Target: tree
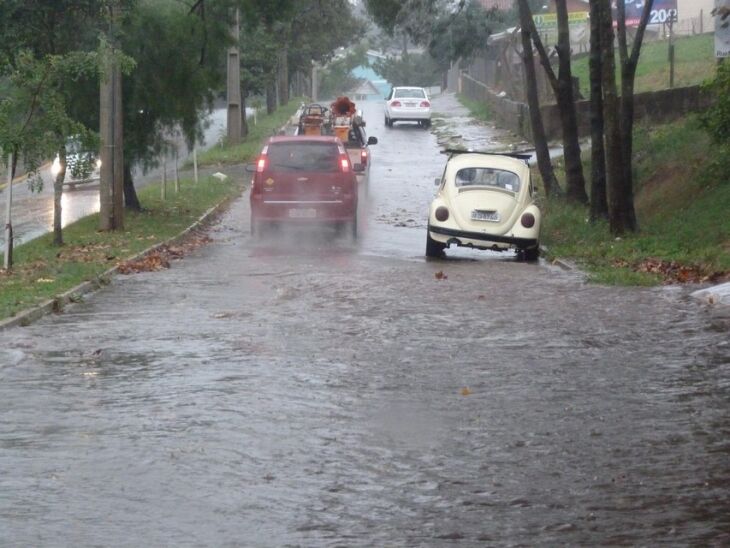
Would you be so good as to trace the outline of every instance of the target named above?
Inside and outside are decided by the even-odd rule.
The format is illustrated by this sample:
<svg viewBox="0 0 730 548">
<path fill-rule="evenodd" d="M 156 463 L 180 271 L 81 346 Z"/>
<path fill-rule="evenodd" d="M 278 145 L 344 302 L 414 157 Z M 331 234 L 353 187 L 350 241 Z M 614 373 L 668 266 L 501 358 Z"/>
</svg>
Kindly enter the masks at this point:
<svg viewBox="0 0 730 548">
<path fill-rule="evenodd" d="M 122 23 L 122 50 L 136 62 L 135 70 L 123 81 L 124 119 L 124 186 L 125 204 L 128 209 L 141 209 L 132 178 L 132 166 L 139 165 L 145 170 L 158 165 L 160 155 L 167 146 L 165 133 L 181 131 L 189 148 L 202 134 L 202 123 L 215 98 L 215 90 L 221 89 L 224 81 L 223 61 L 229 42 L 230 3 L 207 2 L 194 5 L 192 9 L 176 0 L 140 0 L 134 10 L 128 11 Z"/>
<path fill-rule="evenodd" d="M 611 232 L 615 234 L 637 231 L 637 224 L 633 200 L 633 164 L 632 160 L 634 111 L 633 107 L 635 74 L 645 30 L 654 0 L 646 0 L 630 54 L 628 50 L 625 19 L 625 4 L 618 1 L 617 20 L 618 45 L 621 74 L 621 95 L 618 97 L 615 70 L 613 19 L 609 0 L 600 0 L 600 34 L 603 89 L 606 153 L 606 171 L 609 223 Z"/>
<path fill-rule="evenodd" d="M 408 85 L 426 87 L 434 85 L 440 82 L 442 70 L 438 64 L 433 60 L 429 54 L 407 53 L 398 58 L 394 57 L 389 57 L 383 60 L 377 59 L 373 66 L 374 70 L 386 80 L 395 86 L 399 86 Z"/>
<path fill-rule="evenodd" d="M 104 2 L 92 0 L 32 0 L 28 1 L 6 0 L 0 13 L 0 34 L 3 38 L 0 48 L 0 76 L 5 75 L 9 77 L 11 92 L 4 100 L 5 111 L 0 124 L 12 129 L 2 147 L 22 156 L 26 165 L 32 174 L 42 160 L 57 153 L 61 161 L 61 171 L 54 181 L 54 242 L 60 246 L 63 241 L 61 227 L 61 199 L 63 178 L 65 174 L 65 147 L 68 136 L 90 143 L 95 142 L 93 132 L 79 122 L 75 107 L 78 102 L 75 92 L 75 83 L 82 79 L 97 80 L 98 57 L 94 51 L 100 10 Z M 38 177 L 31 177 L 33 183 L 43 183 Z"/>
<path fill-rule="evenodd" d="M 528 20 L 530 16 L 529 10 L 524 10 L 525 4 L 520 1 L 520 32 L 522 43 L 522 51 L 526 90 L 533 142 L 535 146 L 539 169 L 546 194 L 551 195 L 556 195 L 560 193 L 560 188 L 554 174 L 540 109 L 532 41 L 530 34 Z"/>
<path fill-rule="evenodd" d="M 555 48 L 558 56 L 558 74 L 556 75 L 551 64 L 549 56 L 536 29 L 527 0 L 518 0 L 519 8 L 530 16 L 523 20 L 528 26 L 533 43 L 539 55 L 540 61 L 544 68 L 555 97 L 560 114 L 566 177 L 567 197 L 571 200 L 578 203 L 588 203 L 582 166 L 581 154 L 578 136 L 577 119 L 571 64 L 571 54 L 569 27 L 566 0 L 556 0 L 558 28 L 558 43 Z"/>
<path fill-rule="evenodd" d="M 591 182 L 590 205 L 590 222 L 608 218 L 608 207 L 606 195 L 606 165 L 604 139 L 603 99 L 601 48 L 600 19 L 600 7 L 598 2 L 592 1 L 590 5 L 590 54 L 589 61 L 591 140 Z"/>
</svg>

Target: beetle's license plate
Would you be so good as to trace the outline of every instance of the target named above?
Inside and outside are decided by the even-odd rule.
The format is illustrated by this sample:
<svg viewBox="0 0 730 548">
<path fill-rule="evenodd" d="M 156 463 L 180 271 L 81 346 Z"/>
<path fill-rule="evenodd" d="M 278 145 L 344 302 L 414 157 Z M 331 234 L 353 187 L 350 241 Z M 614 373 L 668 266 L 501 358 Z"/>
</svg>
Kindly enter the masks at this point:
<svg viewBox="0 0 730 548">
<path fill-rule="evenodd" d="M 316 218 L 317 214 L 316 209 L 311 209 L 313 208 L 305 209 L 293 208 L 289 210 L 289 218 L 302 218 L 306 219 L 311 218 Z"/>
<path fill-rule="evenodd" d="M 484 210 L 473 210 L 471 216 L 471 220 L 484 221 L 488 221 L 497 222 L 500 220 L 498 211 Z"/>
</svg>

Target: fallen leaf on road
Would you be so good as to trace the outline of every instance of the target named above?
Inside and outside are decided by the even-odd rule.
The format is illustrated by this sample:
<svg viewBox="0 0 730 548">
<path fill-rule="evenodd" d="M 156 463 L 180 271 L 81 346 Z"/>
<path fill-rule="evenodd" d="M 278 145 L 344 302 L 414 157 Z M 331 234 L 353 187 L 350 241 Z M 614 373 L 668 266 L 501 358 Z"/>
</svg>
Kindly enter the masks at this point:
<svg viewBox="0 0 730 548">
<path fill-rule="evenodd" d="M 448 276 L 441 271 L 439 271 L 435 273 L 435 278 L 438 280 L 444 280 L 448 279 Z"/>
<path fill-rule="evenodd" d="M 463 396 L 468 396 L 472 394 L 472 391 L 467 387 L 465 387 L 461 389 L 460 394 Z"/>
</svg>

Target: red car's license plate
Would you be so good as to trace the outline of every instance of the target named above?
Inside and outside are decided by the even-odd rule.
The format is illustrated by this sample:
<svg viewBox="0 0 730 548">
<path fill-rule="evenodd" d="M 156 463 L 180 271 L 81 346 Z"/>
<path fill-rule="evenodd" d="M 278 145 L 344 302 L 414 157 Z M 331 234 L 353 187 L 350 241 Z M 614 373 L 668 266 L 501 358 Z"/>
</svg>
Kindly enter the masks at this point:
<svg viewBox="0 0 730 548">
<path fill-rule="evenodd" d="M 317 214 L 316 209 L 308 208 L 305 209 L 301 208 L 290 208 L 289 211 L 289 218 L 316 218 Z"/>
</svg>

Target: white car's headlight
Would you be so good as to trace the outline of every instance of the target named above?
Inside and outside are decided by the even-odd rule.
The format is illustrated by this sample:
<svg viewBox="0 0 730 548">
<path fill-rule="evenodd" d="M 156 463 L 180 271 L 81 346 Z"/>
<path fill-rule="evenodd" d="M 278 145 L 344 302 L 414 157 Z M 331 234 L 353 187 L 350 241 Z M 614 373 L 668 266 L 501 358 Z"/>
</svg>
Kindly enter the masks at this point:
<svg viewBox="0 0 730 548">
<path fill-rule="evenodd" d="M 61 170 L 61 166 L 59 157 L 57 155 L 53 162 L 51 168 L 51 172 L 54 177 L 55 177 L 59 174 Z"/>
</svg>

